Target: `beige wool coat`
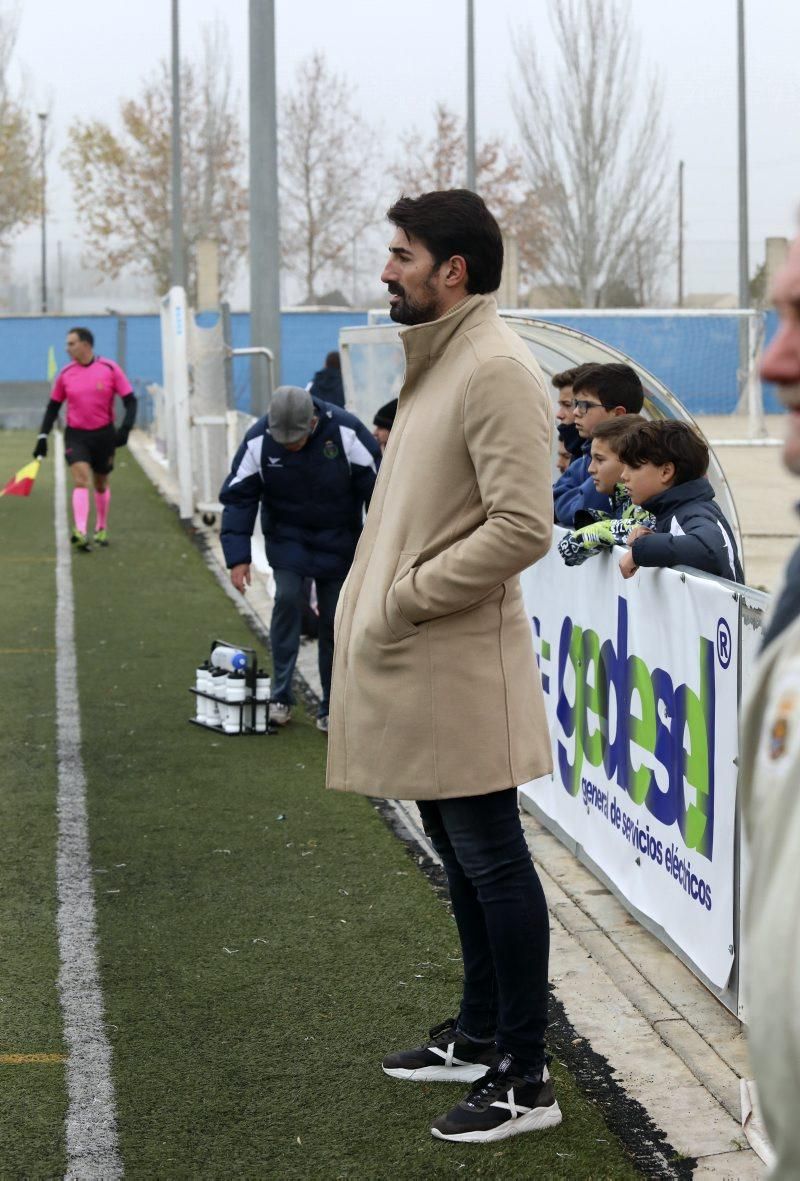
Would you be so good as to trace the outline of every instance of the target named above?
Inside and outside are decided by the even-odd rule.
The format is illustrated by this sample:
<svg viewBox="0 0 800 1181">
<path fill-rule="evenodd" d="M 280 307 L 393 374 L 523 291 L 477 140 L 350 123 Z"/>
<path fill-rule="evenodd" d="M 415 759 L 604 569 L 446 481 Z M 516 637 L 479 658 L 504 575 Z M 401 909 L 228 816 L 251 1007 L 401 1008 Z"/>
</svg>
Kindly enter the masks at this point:
<svg viewBox="0 0 800 1181">
<path fill-rule="evenodd" d="M 330 712 L 327 784 L 332 789 L 388 798 L 429 799 L 485 794 L 515 786 L 552 770 L 551 749 L 530 625 L 524 609 L 518 574 L 548 551 L 552 533 L 551 446 L 552 412 L 540 368 L 522 340 L 499 318 L 493 297 L 476 294 L 436 321 L 401 331 L 407 366 L 394 423 L 355 558 L 338 603 Z"/>
</svg>

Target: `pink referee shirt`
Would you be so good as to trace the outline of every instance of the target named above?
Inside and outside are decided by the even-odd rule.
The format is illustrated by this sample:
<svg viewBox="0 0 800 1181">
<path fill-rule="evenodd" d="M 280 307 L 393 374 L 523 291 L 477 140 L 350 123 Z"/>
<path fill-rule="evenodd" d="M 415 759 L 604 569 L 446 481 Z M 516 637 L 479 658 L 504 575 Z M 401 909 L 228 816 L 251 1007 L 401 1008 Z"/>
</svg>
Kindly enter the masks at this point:
<svg viewBox="0 0 800 1181">
<path fill-rule="evenodd" d="M 73 361 L 61 371 L 56 380 L 50 398 L 57 402 L 67 401 L 67 425 L 73 428 L 87 430 L 98 430 L 114 422 L 113 402 L 116 394 L 122 397 L 133 392 L 130 384 L 123 371 L 114 361 L 95 356 L 87 366 Z"/>
</svg>

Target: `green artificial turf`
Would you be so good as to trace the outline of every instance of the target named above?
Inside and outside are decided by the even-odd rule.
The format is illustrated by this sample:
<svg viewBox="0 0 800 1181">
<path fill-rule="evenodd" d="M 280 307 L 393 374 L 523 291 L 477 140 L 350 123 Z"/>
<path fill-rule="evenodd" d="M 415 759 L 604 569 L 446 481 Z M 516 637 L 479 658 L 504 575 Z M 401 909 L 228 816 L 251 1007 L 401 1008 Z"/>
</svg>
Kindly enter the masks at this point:
<svg viewBox="0 0 800 1181">
<path fill-rule="evenodd" d="M 558 1129 L 492 1146 L 452 1145 L 432 1140 L 428 1124 L 464 1094 L 462 1085 L 400 1083 L 381 1074 L 380 1058 L 389 1049 L 415 1044 L 431 1025 L 456 1011 L 460 989 L 458 940 L 452 919 L 415 863 L 366 799 L 324 791 L 325 740 L 302 713 L 278 736 L 226 738 L 188 725 L 194 668 L 214 637 L 254 645 L 254 640 L 179 523 L 127 453 L 121 451 L 113 481 L 109 549 L 73 556 L 80 691 L 93 863 L 97 895 L 100 965 L 117 1094 L 120 1146 L 128 1178 L 384 1178 L 474 1177 L 632 1178 L 638 1175 L 600 1115 L 556 1063 L 553 1071 L 565 1121 Z M 54 823 L 44 806 L 37 838 L 36 873 L 51 892 Z M 52 997 L 55 969 L 51 910 L 44 908 L 36 964 Z M 57 1148 L 32 1147 L 23 1175 L 56 1173 Z M 64 1099 L 36 1115 L 57 1146 Z M 52 808 L 52 751 L 48 748 L 49 799 Z M 57 1025 L 45 1044 L 58 1047 Z M 52 711 L 52 683 L 42 691 Z"/>
<path fill-rule="evenodd" d="M 9 1062 L 6 1056 L 63 1055 L 62 1024 L 55 984 L 58 968 L 58 949 L 55 929 L 56 771 L 54 696 L 54 625 L 55 581 L 52 468 L 45 463 L 30 498 L 0 497 L 0 684 L 0 1010 L 0 1175 L 49 1178 L 64 1173 L 65 1067 L 58 1061 Z M 27 433 L 0 433 L 0 481 L 3 485 L 29 460 L 34 439 Z"/>
</svg>

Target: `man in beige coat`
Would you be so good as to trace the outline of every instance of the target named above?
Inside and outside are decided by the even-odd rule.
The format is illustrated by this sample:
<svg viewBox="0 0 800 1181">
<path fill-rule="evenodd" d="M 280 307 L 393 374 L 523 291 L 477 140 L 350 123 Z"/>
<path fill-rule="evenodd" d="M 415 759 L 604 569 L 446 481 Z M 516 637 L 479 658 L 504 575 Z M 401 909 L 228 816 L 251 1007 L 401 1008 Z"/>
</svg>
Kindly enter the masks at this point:
<svg viewBox="0 0 800 1181">
<path fill-rule="evenodd" d="M 746 998 L 751 1053 L 764 1119 L 777 1157 L 772 1181 L 795 1181 L 800 1175 L 800 867 L 800 547 L 789 561 L 783 586 L 766 627 L 761 654 L 754 669 L 743 711 L 740 762 L 740 790 L 752 858 L 745 923 Z M 800 237 L 791 248 L 788 263 L 777 278 L 772 296 L 781 314 L 781 326 L 762 359 L 762 377 L 777 384 L 788 413 L 783 461 L 789 470 L 800 476 Z"/>
<path fill-rule="evenodd" d="M 438 1138 L 481 1142 L 554 1125 L 562 1118 L 545 1068 L 544 1035 L 547 1022 L 549 927 L 545 899 L 522 833 L 516 786 L 551 771 L 551 748 L 531 634 L 519 586 L 518 573 L 547 553 L 551 538 L 551 409 L 540 368 L 521 339 L 499 319 L 493 293 L 501 280 L 503 249 L 499 227 L 480 197 L 464 189 L 401 198 L 387 213 L 395 228 L 382 278 L 389 290 L 392 319 L 402 324 L 406 369 L 393 426 L 364 529 L 337 611 L 328 759 L 328 787 L 366 795 L 417 800 L 424 827 L 445 866 L 463 953 L 464 985 L 459 1015 L 432 1028 L 424 1046 L 388 1055 L 382 1066 L 391 1077 L 415 1080 L 464 1080 L 475 1084 L 464 1100 L 432 1124 Z"/>
</svg>

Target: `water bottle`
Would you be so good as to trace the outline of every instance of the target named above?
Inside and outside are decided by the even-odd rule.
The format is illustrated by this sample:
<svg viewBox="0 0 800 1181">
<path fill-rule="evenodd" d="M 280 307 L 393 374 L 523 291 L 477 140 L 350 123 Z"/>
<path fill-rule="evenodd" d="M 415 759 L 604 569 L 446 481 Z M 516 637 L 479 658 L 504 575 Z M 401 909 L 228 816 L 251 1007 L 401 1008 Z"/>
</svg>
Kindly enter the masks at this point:
<svg viewBox="0 0 800 1181">
<path fill-rule="evenodd" d="M 195 688 L 198 694 L 195 699 L 196 703 L 196 721 L 202 724 L 207 724 L 210 703 L 200 694 L 209 692 L 211 684 L 211 671 L 207 661 L 197 667 L 196 671 Z"/>
<path fill-rule="evenodd" d="M 208 701 L 209 712 L 206 724 L 215 727 L 220 727 L 224 725 L 225 715 L 225 703 L 227 692 L 228 673 L 221 669 L 214 669 L 210 678 L 211 682 L 210 691 L 215 699 Z"/>
<path fill-rule="evenodd" d="M 266 733 L 268 720 L 268 704 L 271 688 L 270 676 L 262 668 L 257 671 L 256 690 L 255 729 L 257 733 Z"/>
<path fill-rule="evenodd" d="M 219 645 L 211 652 L 211 663 L 215 668 L 230 672 L 237 672 L 242 671 L 246 668 L 247 660 L 246 654 L 242 651 L 228 646 Z"/>
<path fill-rule="evenodd" d="M 246 692 L 246 682 L 244 673 L 236 671 L 227 675 L 225 715 L 223 724 L 226 733 L 237 734 L 242 731 L 242 713 Z"/>
</svg>

